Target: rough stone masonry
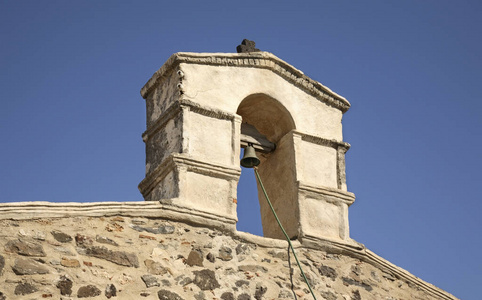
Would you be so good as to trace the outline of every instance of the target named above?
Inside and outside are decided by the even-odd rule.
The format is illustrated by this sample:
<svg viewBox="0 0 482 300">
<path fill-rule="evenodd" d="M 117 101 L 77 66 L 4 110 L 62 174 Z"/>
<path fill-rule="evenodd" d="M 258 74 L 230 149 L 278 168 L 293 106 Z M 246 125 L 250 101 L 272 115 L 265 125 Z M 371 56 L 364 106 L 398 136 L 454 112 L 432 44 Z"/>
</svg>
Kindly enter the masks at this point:
<svg viewBox="0 0 482 300">
<path fill-rule="evenodd" d="M 230 234 L 210 228 L 196 227 L 162 218 L 128 217 L 119 215 L 102 217 L 75 216 L 62 218 L 54 217 L 23 220 L 5 219 L 0 221 L 2 230 L 0 241 L 0 299 L 78 299 L 82 298 L 109 299 L 223 299 L 296 299 L 312 299 L 293 260 L 288 255 L 285 241 L 268 239 L 244 233 Z M 318 299 L 455 299 L 450 295 L 414 277 L 407 277 L 402 270 L 376 267 L 370 260 L 322 250 L 302 247 L 299 243 L 295 243 L 299 258 Z"/>
</svg>

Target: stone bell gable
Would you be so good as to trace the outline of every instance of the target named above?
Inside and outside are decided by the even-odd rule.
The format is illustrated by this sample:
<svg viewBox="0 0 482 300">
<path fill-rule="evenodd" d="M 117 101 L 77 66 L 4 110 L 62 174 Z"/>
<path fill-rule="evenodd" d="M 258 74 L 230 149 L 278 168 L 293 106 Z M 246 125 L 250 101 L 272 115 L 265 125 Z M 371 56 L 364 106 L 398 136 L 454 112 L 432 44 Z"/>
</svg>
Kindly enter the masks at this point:
<svg viewBox="0 0 482 300">
<path fill-rule="evenodd" d="M 159 201 L 182 219 L 234 230 L 237 221 L 236 210 L 237 184 L 241 172 L 239 160 L 241 148 L 252 142 L 261 160 L 259 170 L 268 193 L 278 214 L 290 237 L 306 242 L 324 240 L 354 244 L 349 237 L 348 208 L 354 201 L 354 194 L 347 191 L 345 175 L 345 153 L 351 146 L 342 139 L 342 116 L 351 106 L 347 100 L 272 54 L 265 52 L 244 53 L 177 53 L 171 56 L 142 88 L 141 95 L 146 100 L 147 116 L 147 129 L 142 137 L 146 145 L 146 177 L 138 186 L 146 201 Z M 264 236 L 278 238 L 283 237 L 265 202 L 260 201 Z"/>
</svg>

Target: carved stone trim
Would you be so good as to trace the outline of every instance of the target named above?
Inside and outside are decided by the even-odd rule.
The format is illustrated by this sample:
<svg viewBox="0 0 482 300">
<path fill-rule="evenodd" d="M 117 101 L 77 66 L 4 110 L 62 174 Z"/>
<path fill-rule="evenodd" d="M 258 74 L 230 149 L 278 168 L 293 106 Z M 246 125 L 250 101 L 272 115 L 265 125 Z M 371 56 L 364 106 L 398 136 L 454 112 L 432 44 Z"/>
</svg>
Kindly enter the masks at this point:
<svg viewBox="0 0 482 300">
<path fill-rule="evenodd" d="M 176 165 L 182 165 L 187 166 L 187 170 L 200 174 L 206 175 L 217 178 L 229 180 L 238 180 L 241 173 L 240 168 L 236 168 L 215 164 L 209 163 L 189 157 L 186 157 L 180 154 L 175 154 L 172 156 Z"/>
<path fill-rule="evenodd" d="M 297 183 L 299 192 L 307 194 L 314 193 L 314 194 L 328 196 L 332 198 L 347 204 L 349 207 L 355 200 L 355 196 L 352 192 L 347 192 L 337 189 L 309 184 L 299 181 Z"/>
<path fill-rule="evenodd" d="M 186 99 L 182 99 L 178 102 L 183 106 L 188 106 L 192 112 L 193 112 L 209 117 L 225 120 L 232 120 L 236 118 L 236 115 L 217 109 L 206 106 L 202 106 L 199 104 Z"/>
<path fill-rule="evenodd" d="M 175 117 L 181 112 L 183 107 L 188 107 L 190 111 L 197 113 L 201 115 L 218 119 L 223 120 L 232 120 L 236 118 L 236 115 L 217 109 L 204 106 L 200 106 L 199 104 L 188 100 L 182 99 L 175 102 L 168 107 L 162 114 L 142 135 L 142 141 L 147 142 L 151 136 L 152 136 L 166 125 L 168 121 Z"/>
<path fill-rule="evenodd" d="M 142 195 L 145 197 L 156 187 L 158 183 L 162 181 L 175 167 L 174 161 L 170 155 L 159 165 L 151 172 L 139 183 L 138 188 Z"/>
<path fill-rule="evenodd" d="M 259 68 L 268 69 L 280 76 L 319 100 L 327 104 L 337 108 L 345 113 L 350 107 L 350 103 L 343 97 L 337 94 L 318 82 L 308 77 L 301 71 L 268 52 L 234 53 L 194 53 L 180 52 L 172 55 L 165 63 L 148 81 L 141 90 L 142 97 L 146 99 L 151 92 L 167 75 L 171 70 L 177 67 L 180 63 L 199 64 L 217 66 L 242 67 Z"/>
<path fill-rule="evenodd" d="M 142 134 L 142 138 L 144 142 L 147 142 L 149 139 L 151 137 L 166 125 L 168 121 L 172 119 L 180 113 L 182 109 L 181 108 L 180 104 L 176 101 L 168 107 L 156 121 Z"/>
<path fill-rule="evenodd" d="M 89 216 L 95 217 L 96 216 L 102 217 L 122 214 L 128 216 L 149 216 L 150 212 L 158 210 L 159 204 L 156 202 L 138 201 L 140 202 L 106 202 L 76 203 L 72 202 L 68 203 L 61 203 L 45 202 L 28 202 L 6 203 L 0 204 L 0 219 L 15 219 L 19 220 L 58 217 Z"/>
<path fill-rule="evenodd" d="M 217 178 L 229 180 L 238 180 L 241 173 L 241 169 L 215 164 L 209 163 L 179 154 L 172 154 L 167 158 L 157 167 L 144 178 L 139 185 L 140 192 L 145 196 L 150 193 L 164 177 L 177 167 L 182 166 L 187 166 L 187 171 L 191 171 L 200 174 L 206 175 Z"/>
<path fill-rule="evenodd" d="M 142 134 L 142 138 L 145 143 L 152 136 L 166 125 L 168 121 L 176 116 L 181 112 L 183 107 L 188 107 L 190 111 L 206 116 L 224 120 L 232 120 L 236 118 L 236 115 L 225 112 L 221 110 L 199 105 L 199 104 L 188 100 L 182 99 L 177 101 L 170 105 L 160 117 Z"/>
<path fill-rule="evenodd" d="M 235 229 L 236 219 L 210 213 L 206 213 L 196 210 L 170 204 L 165 206 L 157 201 L 141 201 L 137 202 L 120 202 L 68 203 L 34 202 L 0 203 L 0 219 L 25 220 L 48 218 L 92 217 L 104 217 L 115 216 L 138 217 L 163 218 L 175 221 L 183 221 L 200 225 L 206 225 L 206 220 L 212 221 L 208 224 L 220 228 L 228 228 Z"/>
<path fill-rule="evenodd" d="M 341 148 L 345 149 L 345 153 L 351 146 L 350 144 L 342 141 L 338 141 L 334 139 L 328 139 L 317 136 L 312 135 L 295 130 L 293 130 L 293 134 L 299 135 L 303 141 L 304 141 L 320 145 L 331 147 L 336 149 Z"/>
<path fill-rule="evenodd" d="M 346 182 L 345 159 L 345 154 L 351 146 L 350 144 L 342 141 L 338 141 L 334 139 L 328 139 L 317 136 L 312 135 L 295 130 L 293 130 L 293 134 L 299 136 L 303 142 L 304 141 L 336 149 L 337 153 L 336 154 L 337 180 L 337 187 L 345 192 L 347 189 Z"/>
</svg>

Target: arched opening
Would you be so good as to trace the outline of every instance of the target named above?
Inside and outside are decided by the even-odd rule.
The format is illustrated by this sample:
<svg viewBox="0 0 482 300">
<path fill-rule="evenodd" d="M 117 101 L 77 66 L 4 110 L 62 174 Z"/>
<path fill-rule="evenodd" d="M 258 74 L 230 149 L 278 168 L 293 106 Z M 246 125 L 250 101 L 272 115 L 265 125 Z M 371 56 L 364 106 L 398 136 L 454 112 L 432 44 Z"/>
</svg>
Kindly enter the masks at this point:
<svg viewBox="0 0 482 300">
<path fill-rule="evenodd" d="M 254 130 L 259 145 L 255 145 L 256 153 L 261 161 L 259 171 L 266 189 L 275 209 L 280 216 L 286 216 L 286 209 L 294 211 L 295 200 L 285 201 L 286 195 L 280 198 L 279 196 L 289 189 L 288 186 L 293 186 L 294 172 L 293 160 L 288 158 L 293 154 L 292 142 L 286 142 L 287 134 L 296 127 L 288 110 L 277 100 L 265 94 L 255 94 L 244 99 L 239 106 L 237 112 L 242 118 L 242 128 L 240 146 L 242 147 L 247 144 L 246 140 L 252 140 L 250 136 Z M 238 187 L 238 230 L 246 231 L 258 235 L 261 231 L 259 227 L 261 224 L 264 237 L 283 238 L 281 231 L 279 230 L 260 188 L 257 184 L 253 170 L 243 168 Z M 275 150 L 262 146 L 271 143 L 277 146 Z M 243 132 L 243 128 L 247 127 L 256 129 Z M 289 236 L 297 236 L 297 232 L 288 232 Z M 285 218 L 285 222 L 291 222 L 291 218 Z M 291 194 L 292 190 L 287 192 Z"/>
<path fill-rule="evenodd" d="M 246 97 L 240 104 L 236 113 L 242 117 L 242 122 L 252 125 L 271 142 L 276 143 L 288 132 L 295 128 L 294 122 L 288 110 L 277 100 L 265 94 L 256 94 Z"/>
<path fill-rule="evenodd" d="M 237 215 L 238 221 L 236 225 L 238 231 L 248 232 L 259 236 L 263 236 L 263 229 L 261 221 L 260 204 L 258 200 L 258 196 L 257 185 L 253 169 L 242 168 L 240 179 L 239 178 L 237 189 Z M 242 158 L 244 154 L 244 149 L 241 149 L 241 154 L 240 158 Z"/>
</svg>

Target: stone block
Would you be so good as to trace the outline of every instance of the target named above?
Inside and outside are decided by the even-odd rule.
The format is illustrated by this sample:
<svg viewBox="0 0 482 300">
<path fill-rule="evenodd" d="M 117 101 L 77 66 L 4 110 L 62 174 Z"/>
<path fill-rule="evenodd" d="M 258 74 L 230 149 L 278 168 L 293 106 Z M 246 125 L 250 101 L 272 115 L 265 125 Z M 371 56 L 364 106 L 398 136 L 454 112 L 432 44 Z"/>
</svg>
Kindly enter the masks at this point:
<svg viewBox="0 0 482 300">
<path fill-rule="evenodd" d="M 26 275 L 43 274 L 47 274 L 50 272 L 48 268 L 42 264 L 31 259 L 23 258 L 16 258 L 14 264 L 12 267 L 12 269 L 16 275 Z"/>
<path fill-rule="evenodd" d="M 77 297 L 80 298 L 86 298 L 95 297 L 101 295 L 101 291 L 96 286 L 92 285 L 88 285 L 80 287 L 77 293 Z"/>
<path fill-rule="evenodd" d="M 220 287 L 220 285 L 216 278 L 215 273 L 214 271 L 206 269 L 199 271 L 192 271 L 195 276 L 193 283 L 194 282 L 202 291 L 209 290 L 213 290 Z"/>
<path fill-rule="evenodd" d="M 8 252 L 11 252 L 26 256 L 36 256 L 45 257 L 46 255 L 42 245 L 36 243 L 23 240 L 19 239 L 20 240 L 12 240 L 8 242 L 5 246 L 5 250 Z"/>
<path fill-rule="evenodd" d="M 25 295 L 34 293 L 38 291 L 38 289 L 33 285 L 29 283 L 20 283 L 15 287 L 14 294 L 17 295 Z"/>
<path fill-rule="evenodd" d="M 57 230 L 53 230 L 55 231 L 51 231 L 51 233 L 55 240 L 62 243 L 67 243 L 73 240 L 73 238 L 69 235 Z"/>
</svg>

